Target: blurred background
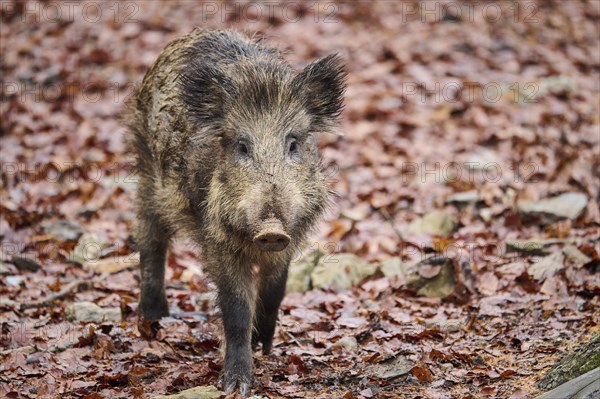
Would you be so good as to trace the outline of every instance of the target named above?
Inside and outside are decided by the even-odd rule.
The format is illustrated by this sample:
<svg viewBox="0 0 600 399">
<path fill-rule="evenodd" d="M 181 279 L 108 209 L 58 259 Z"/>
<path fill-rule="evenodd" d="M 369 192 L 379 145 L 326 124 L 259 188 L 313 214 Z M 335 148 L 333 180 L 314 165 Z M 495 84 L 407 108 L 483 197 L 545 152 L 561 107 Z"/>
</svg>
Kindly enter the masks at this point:
<svg viewBox="0 0 600 399">
<path fill-rule="evenodd" d="M 543 298 L 546 315 L 580 317 L 576 322 L 549 320 L 544 334 L 559 339 L 551 345 L 556 353 L 561 337 L 548 331 L 567 329 L 571 337 L 585 336 L 597 322 L 598 260 L 600 178 L 600 1 L 465 1 L 249 2 L 181 1 L 57 2 L 0 0 L 1 93 L 0 136 L 2 166 L 0 232 L 2 243 L 2 294 L 10 301 L 2 314 L 3 324 L 36 319 L 37 314 L 15 312 L 15 304 L 42 299 L 95 271 L 80 267 L 81 245 L 92 242 L 99 258 L 129 256 L 135 249 L 131 239 L 133 221 L 132 194 L 136 181 L 123 140 L 126 131 L 120 120 L 124 103 L 166 44 L 196 27 L 237 29 L 266 39 L 266 44 L 278 48 L 295 68 L 300 69 L 314 59 L 336 52 L 344 58 L 349 77 L 340 136 L 320 135 L 319 143 L 330 183 L 338 194 L 334 205 L 312 239 L 309 250 L 352 255 L 377 267 L 377 277 L 399 274 L 401 279 L 359 289 L 381 299 L 383 295 L 412 316 L 394 316 L 397 323 L 432 317 L 467 319 L 468 310 L 493 306 L 512 297 Z M 453 258 L 454 285 L 444 294 L 421 292 L 418 310 L 406 310 L 416 290 L 407 286 L 408 277 L 379 266 L 393 258 L 397 269 L 434 255 L 445 255 Z M 181 286 L 170 294 L 182 309 L 198 310 L 197 303 L 182 294 L 187 289 L 203 292 L 198 259 L 188 244 L 177 244 L 169 257 L 168 278 Z M 133 272 L 127 271 L 94 291 L 76 297 L 134 309 L 137 290 Z M 489 392 L 501 396 L 522 388 L 524 397 L 538 389 L 528 384 L 538 376 L 523 377 L 512 391 L 492 385 Z M 585 259 L 571 262 L 564 251 L 568 243 Z M 530 270 L 544 256 L 556 256 L 540 270 Z M 8 338 L 2 343 L 7 350 L 21 345 Z M 440 268 L 433 267 L 420 277 L 435 277 Z M 538 314 L 532 315 L 524 324 L 539 325 Z M 473 381 L 474 376 L 455 375 L 456 381 Z M 53 322 L 65 320 L 63 314 L 54 310 Z M 288 307 L 299 306 L 292 294 Z M 506 363 L 517 370 L 515 357 Z M 125 304 L 115 293 L 131 298 Z M 567 302 L 579 304 L 565 311 Z M 421 369 L 412 373 L 421 381 Z M 358 328 L 351 323 L 337 328 Z M 429 365 L 435 376 L 444 375 Z M 469 337 L 460 342 L 469 347 Z"/>
</svg>

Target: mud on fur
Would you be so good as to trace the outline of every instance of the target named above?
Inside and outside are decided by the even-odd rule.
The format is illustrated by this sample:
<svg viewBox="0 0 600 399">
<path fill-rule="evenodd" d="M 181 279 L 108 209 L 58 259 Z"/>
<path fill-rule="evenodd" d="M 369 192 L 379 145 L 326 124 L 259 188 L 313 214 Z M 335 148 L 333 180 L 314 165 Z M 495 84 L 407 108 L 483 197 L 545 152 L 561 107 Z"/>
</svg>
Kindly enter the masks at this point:
<svg viewBox="0 0 600 399">
<path fill-rule="evenodd" d="M 253 380 L 252 347 L 260 344 L 264 354 L 270 353 L 279 306 L 284 294 L 289 263 L 327 206 L 330 193 L 322 172 L 314 134 L 333 130 L 340 115 L 345 87 L 345 74 L 339 57 L 333 55 L 317 60 L 298 73 L 275 51 L 234 31 L 211 31 L 197 29 L 167 46 L 147 73 L 132 99 L 127 115 L 131 148 L 135 156 L 139 180 L 136 199 L 137 221 L 136 241 L 141 254 L 141 289 L 138 327 L 143 336 L 152 337 L 151 323 L 169 314 L 164 285 L 165 259 L 170 239 L 177 233 L 184 234 L 202 247 L 202 260 L 205 272 L 214 280 L 218 290 L 217 302 L 222 312 L 225 345 L 223 381 L 226 391 L 248 394 Z"/>
</svg>

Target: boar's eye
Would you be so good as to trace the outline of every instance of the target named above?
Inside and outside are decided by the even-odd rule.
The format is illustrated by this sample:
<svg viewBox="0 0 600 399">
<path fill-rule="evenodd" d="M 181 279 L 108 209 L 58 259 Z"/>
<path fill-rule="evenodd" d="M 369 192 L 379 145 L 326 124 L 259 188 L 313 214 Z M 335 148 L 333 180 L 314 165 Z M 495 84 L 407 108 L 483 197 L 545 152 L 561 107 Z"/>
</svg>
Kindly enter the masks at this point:
<svg viewBox="0 0 600 399">
<path fill-rule="evenodd" d="M 244 142 L 239 142 L 237 145 L 237 149 L 239 154 L 244 156 L 248 156 L 249 154 L 248 147 L 246 143 Z"/>
<path fill-rule="evenodd" d="M 293 156 L 299 153 L 299 148 L 298 141 L 294 138 L 290 138 L 288 141 L 288 150 L 287 152 L 289 156 Z"/>
</svg>

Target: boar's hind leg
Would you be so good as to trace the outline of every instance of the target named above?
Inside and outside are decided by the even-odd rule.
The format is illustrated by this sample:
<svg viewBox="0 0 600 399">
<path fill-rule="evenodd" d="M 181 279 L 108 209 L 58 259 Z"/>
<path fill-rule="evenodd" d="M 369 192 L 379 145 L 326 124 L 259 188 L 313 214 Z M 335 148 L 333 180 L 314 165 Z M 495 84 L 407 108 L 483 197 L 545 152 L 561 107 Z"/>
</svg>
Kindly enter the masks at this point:
<svg viewBox="0 0 600 399">
<path fill-rule="evenodd" d="M 165 261 L 169 238 L 159 220 L 154 214 L 145 209 L 138 209 L 138 229 L 136 237 L 136 242 L 140 252 L 141 282 L 139 309 L 139 320 L 138 325 L 141 334 L 150 338 L 152 334 L 149 324 L 153 321 L 169 315 L 168 304 L 166 297 L 164 284 L 165 268 Z"/>
<path fill-rule="evenodd" d="M 270 353 L 280 304 L 284 296 L 287 277 L 287 267 L 286 267 L 274 273 L 261 272 L 258 299 L 256 309 L 255 326 L 252 341 L 253 347 L 256 347 L 258 343 L 262 343 L 262 350 L 265 355 Z M 265 270 L 271 270 L 266 267 Z"/>
<path fill-rule="evenodd" d="M 255 297 L 255 289 L 250 268 L 243 265 L 233 265 L 221 264 L 218 273 L 214 278 L 218 289 L 218 303 L 221 310 L 225 336 L 225 348 L 224 371 L 223 379 L 226 392 L 230 393 L 238 389 L 246 397 L 252 384 L 253 372 L 252 354 L 250 344 Z"/>
</svg>

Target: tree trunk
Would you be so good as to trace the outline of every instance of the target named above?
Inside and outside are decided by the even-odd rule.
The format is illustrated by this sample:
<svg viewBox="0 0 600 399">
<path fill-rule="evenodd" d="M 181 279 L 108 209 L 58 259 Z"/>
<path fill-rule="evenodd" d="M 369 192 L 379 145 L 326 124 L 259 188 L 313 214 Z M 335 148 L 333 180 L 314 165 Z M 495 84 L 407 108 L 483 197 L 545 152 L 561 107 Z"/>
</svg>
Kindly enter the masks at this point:
<svg viewBox="0 0 600 399">
<path fill-rule="evenodd" d="M 600 398 L 600 367 L 593 370 L 570 381 L 538 397 L 537 399 L 595 399 Z"/>
<path fill-rule="evenodd" d="M 552 397 L 569 398 L 587 398 L 596 397 L 600 396 L 600 333 L 598 333 L 587 343 L 580 346 L 577 350 L 560 360 L 543 378 L 538 384 L 539 387 L 546 390 L 559 387 L 553 391 L 545 394 L 539 399 Z M 594 391 L 597 396 L 594 396 Z"/>
</svg>

